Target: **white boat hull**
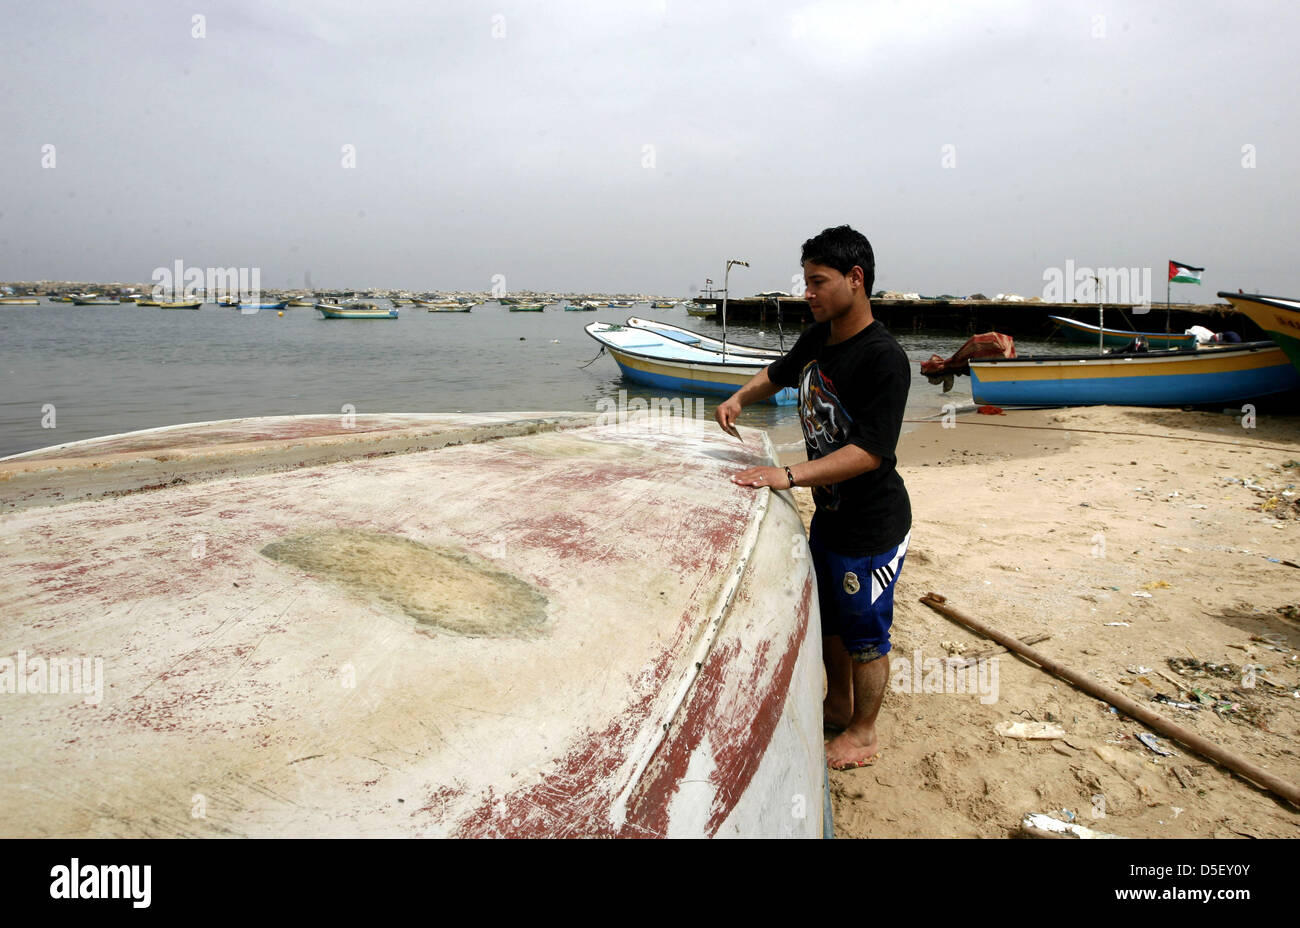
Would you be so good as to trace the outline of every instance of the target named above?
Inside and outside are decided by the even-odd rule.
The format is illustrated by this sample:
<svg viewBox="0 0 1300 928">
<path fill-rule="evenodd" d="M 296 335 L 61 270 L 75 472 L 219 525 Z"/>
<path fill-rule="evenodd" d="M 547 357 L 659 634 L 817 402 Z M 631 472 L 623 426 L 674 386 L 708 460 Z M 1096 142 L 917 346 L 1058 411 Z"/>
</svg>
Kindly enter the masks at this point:
<svg viewBox="0 0 1300 928">
<path fill-rule="evenodd" d="M 186 425 L 91 440 L 0 459 L 6 570 L 0 577 L 0 659 L 101 658 L 100 690 L 2 696 L 0 817 L 13 837 L 248 836 L 819 836 L 823 782 L 819 624 L 815 585 L 796 510 L 786 495 L 735 487 L 727 474 L 773 457 L 763 433 L 746 430 L 747 449 L 702 420 L 620 423 L 590 414 L 517 413 L 488 415 L 297 416 Z"/>
</svg>

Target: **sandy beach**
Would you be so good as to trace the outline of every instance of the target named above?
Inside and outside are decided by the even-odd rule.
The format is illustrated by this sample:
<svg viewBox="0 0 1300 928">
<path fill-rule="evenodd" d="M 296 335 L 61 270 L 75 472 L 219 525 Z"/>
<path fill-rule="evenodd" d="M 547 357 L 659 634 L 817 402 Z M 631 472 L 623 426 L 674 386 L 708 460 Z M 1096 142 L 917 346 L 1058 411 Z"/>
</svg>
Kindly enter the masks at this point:
<svg viewBox="0 0 1300 928">
<path fill-rule="evenodd" d="M 948 429 L 936 421 L 915 426 L 900 442 L 899 461 L 915 510 L 912 540 L 898 589 L 893 641 L 895 662 L 970 655 L 996 645 L 918 602 L 930 590 L 946 597 L 950 606 L 1020 639 L 1047 634 L 1036 649 L 1292 782 L 1300 780 L 1300 571 L 1283 561 L 1300 562 L 1300 418 L 1262 415 L 1251 429 L 1237 415 L 1157 409 L 1095 407 L 958 416 Z M 1157 743 L 1175 756 L 1160 756 L 1135 737 L 1148 729 L 1025 660 L 1002 653 L 988 693 L 919 692 L 896 670 L 879 719 L 882 757 L 873 767 L 831 774 L 837 837 L 1001 837 L 1016 834 L 1025 813 L 1040 812 L 1123 837 L 1300 837 L 1300 812 L 1271 794 L 1163 737 Z M 1000 736 L 997 725 L 1018 722 L 1055 723 L 1064 735 L 1044 741 Z M 809 490 L 796 490 L 806 526 L 812 510 Z"/>
</svg>

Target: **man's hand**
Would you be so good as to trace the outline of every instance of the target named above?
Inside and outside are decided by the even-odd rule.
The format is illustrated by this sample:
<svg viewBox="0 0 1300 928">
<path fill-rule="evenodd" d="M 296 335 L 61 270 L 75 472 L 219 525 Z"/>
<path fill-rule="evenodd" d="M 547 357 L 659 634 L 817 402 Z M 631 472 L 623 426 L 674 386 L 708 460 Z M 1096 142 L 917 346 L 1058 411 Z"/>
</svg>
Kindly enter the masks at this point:
<svg viewBox="0 0 1300 928">
<path fill-rule="evenodd" d="M 731 479 L 733 483 L 741 486 L 758 487 L 768 487 L 772 489 L 784 489 L 788 487 L 790 482 L 784 467 L 762 466 L 756 466 L 732 475 Z"/>
<path fill-rule="evenodd" d="M 740 439 L 743 444 L 743 439 L 734 424 L 742 409 L 741 405 L 733 396 L 718 406 L 715 411 L 715 419 L 723 430 L 729 434 Z"/>
</svg>

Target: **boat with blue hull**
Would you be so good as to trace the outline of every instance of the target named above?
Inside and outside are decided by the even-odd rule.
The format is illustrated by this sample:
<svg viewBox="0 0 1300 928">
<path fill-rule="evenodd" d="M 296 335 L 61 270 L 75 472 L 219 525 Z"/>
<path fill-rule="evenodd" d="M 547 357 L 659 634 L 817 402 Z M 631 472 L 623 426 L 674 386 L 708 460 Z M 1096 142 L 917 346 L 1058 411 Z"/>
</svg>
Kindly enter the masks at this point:
<svg viewBox="0 0 1300 928">
<path fill-rule="evenodd" d="M 587 334 L 609 351 L 627 379 L 647 386 L 684 392 L 699 392 L 729 396 L 775 359 L 741 355 L 729 350 L 727 354 L 684 342 L 660 333 L 632 326 L 595 322 L 584 327 Z M 799 396 L 794 389 L 784 388 L 766 402 L 778 405 L 795 405 Z"/>
<path fill-rule="evenodd" d="M 1279 347 L 1268 340 L 1185 350 L 1167 350 L 1128 354 L 1048 355 L 977 359 L 969 361 L 973 400 L 978 404 L 1005 406 L 1076 406 L 1085 405 L 1174 406 L 1231 403 L 1300 389 L 1300 375 Z"/>
<path fill-rule="evenodd" d="M 1099 342 L 1106 348 L 1118 348 L 1128 346 L 1139 336 L 1146 340 L 1148 347 L 1152 349 L 1166 349 L 1184 347 L 1195 347 L 1197 339 L 1194 334 L 1130 331 L 1098 326 L 1065 317 L 1049 316 L 1050 321 L 1056 323 L 1065 340 L 1076 343 L 1098 346 Z"/>
<path fill-rule="evenodd" d="M 625 325 L 630 327 L 644 329 L 682 343 L 718 352 L 724 351 L 724 342 L 711 336 L 671 324 L 638 317 L 629 317 Z M 725 345 L 725 352 L 730 357 L 763 359 L 769 363 L 782 357 L 784 352 L 778 349 L 746 345 L 728 341 Z"/>
</svg>

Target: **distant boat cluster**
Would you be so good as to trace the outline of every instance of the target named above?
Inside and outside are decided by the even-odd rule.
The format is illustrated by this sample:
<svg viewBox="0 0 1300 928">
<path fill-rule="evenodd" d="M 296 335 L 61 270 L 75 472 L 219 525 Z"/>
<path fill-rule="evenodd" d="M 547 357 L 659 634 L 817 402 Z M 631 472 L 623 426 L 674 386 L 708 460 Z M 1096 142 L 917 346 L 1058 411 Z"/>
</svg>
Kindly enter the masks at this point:
<svg viewBox="0 0 1300 928">
<path fill-rule="evenodd" d="M 41 300 L 85 306 L 133 305 L 173 310 L 197 310 L 205 304 L 237 309 L 246 314 L 297 307 L 315 308 L 327 319 L 398 318 L 400 306 L 408 306 L 434 313 L 467 313 L 476 307 L 493 301 L 513 312 L 543 312 L 549 307 L 561 308 L 565 311 L 593 311 L 603 308 L 631 308 L 640 303 L 648 303 L 652 309 L 671 309 L 688 300 L 632 299 L 608 299 L 585 296 L 557 296 L 552 294 L 490 297 L 478 295 L 364 295 L 285 295 L 269 301 L 243 301 L 223 295 L 210 298 L 205 294 L 175 294 L 171 300 L 160 300 L 139 292 L 105 295 L 94 292 L 56 292 L 0 296 L 0 305 L 39 305 Z M 712 315 L 713 309 L 703 309 L 704 314 Z"/>
</svg>

